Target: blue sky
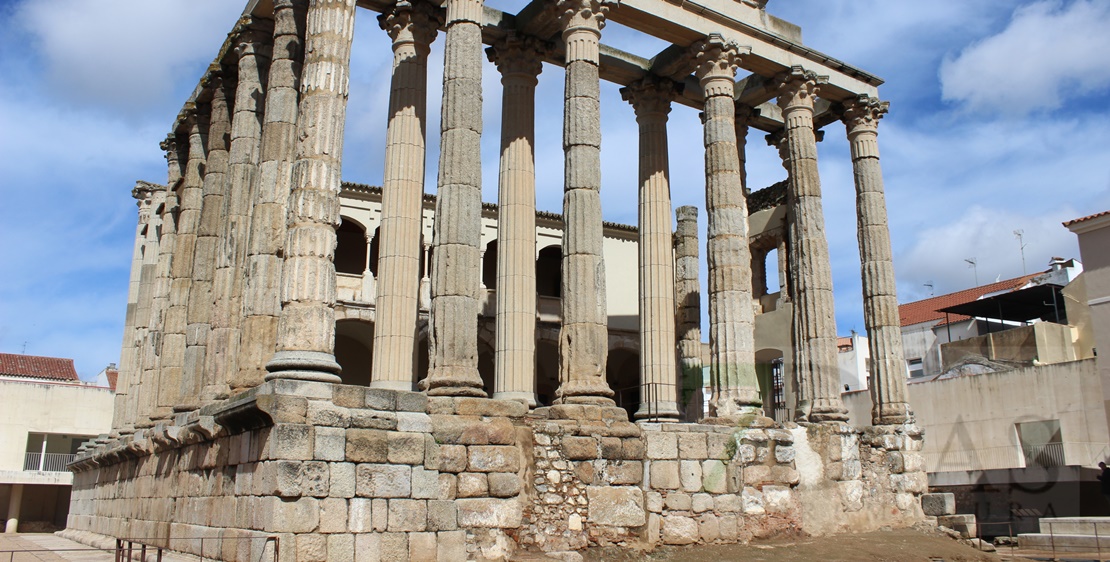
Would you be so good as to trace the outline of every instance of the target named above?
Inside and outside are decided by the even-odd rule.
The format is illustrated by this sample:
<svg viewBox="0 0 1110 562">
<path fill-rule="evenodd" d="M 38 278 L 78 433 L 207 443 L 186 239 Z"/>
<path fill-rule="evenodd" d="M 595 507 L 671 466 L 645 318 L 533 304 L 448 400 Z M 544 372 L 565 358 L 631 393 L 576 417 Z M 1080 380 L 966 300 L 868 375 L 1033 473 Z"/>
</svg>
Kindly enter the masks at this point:
<svg viewBox="0 0 1110 562">
<path fill-rule="evenodd" d="M 1050 256 L 1078 257 L 1075 238 L 1060 222 L 1110 208 L 1110 37 L 1110 3 L 1100 0 L 941 0 L 930 2 L 875 0 L 771 0 L 767 11 L 802 27 L 805 44 L 886 79 L 879 92 L 892 106 L 879 131 L 901 302 L 929 297 L 928 282 L 937 294 L 973 286 L 974 273 L 963 260 L 975 258 L 981 283 L 1022 274 L 1021 253 L 1013 230 L 1023 230 L 1028 271 L 1046 268 Z M 242 9 L 235 0 L 0 0 L 0 187 L 0 351 L 75 358 L 80 376 L 88 378 L 119 357 L 136 212 L 130 193 L 136 179 L 165 182 L 166 166 L 158 144 Z M 369 12 L 358 12 L 344 164 L 346 180 L 374 184 L 381 183 L 390 43 Z M 851 166 L 842 124 L 829 125 L 819 154 L 840 332 L 863 331 Z M 603 207 L 606 220 L 635 223 L 636 127 L 631 108 L 610 84 L 603 88 Z M 540 78 L 537 130 L 538 207 L 556 212 L 561 208 L 561 69 L 546 66 Z M 705 206 L 700 125 L 693 109 L 675 106 L 670 122 L 673 203 Z M 484 199 L 496 200 L 500 86 L 493 65 L 485 65 Z M 429 65 L 428 190 L 434 192 L 442 38 L 435 43 Z M 755 134 L 749 135 L 749 184 L 758 189 L 786 176 L 775 153 Z M 648 58 L 663 45 L 611 24 L 602 34 L 605 42 Z M 513 12 L 522 2 L 486 0 L 494 7 Z"/>
</svg>

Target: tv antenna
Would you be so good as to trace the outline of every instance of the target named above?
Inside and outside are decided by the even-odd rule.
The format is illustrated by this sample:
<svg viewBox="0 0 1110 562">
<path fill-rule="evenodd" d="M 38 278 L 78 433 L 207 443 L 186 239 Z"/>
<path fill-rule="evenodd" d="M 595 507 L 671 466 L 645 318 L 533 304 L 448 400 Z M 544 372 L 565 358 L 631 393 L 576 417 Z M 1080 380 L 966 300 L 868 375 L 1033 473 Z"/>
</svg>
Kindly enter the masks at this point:
<svg viewBox="0 0 1110 562">
<path fill-rule="evenodd" d="M 930 297 L 934 296 L 934 284 L 931 280 L 927 282 L 922 285 L 926 287 L 929 289 L 930 293 Z"/>
<path fill-rule="evenodd" d="M 1013 233 L 1019 242 L 1019 248 L 1021 255 L 1022 264 L 1023 270 L 1023 275 L 1027 274 L 1026 265 L 1024 254 L 1024 249 L 1026 245 L 1023 240 L 1023 235 L 1024 233 L 1022 229 L 1018 229 L 1013 231 Z"/>
<path fill-rule="evenodd" d="M 967 258 L 963 260 L 970 265 L 968 266 L 973 269 L 973 273 L 975 282 L 975 286 L 978 287 L 979 283 L 977 275 L 977 258 L 973 257 L 971 258 Z"/>
</svg>

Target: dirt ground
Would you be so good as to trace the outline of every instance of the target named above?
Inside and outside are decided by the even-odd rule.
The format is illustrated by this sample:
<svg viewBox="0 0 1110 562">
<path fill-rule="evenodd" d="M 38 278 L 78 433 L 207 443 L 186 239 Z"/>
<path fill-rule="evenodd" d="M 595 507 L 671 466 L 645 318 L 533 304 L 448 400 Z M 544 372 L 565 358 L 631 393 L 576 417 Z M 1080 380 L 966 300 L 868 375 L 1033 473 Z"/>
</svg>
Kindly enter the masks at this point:
<svg viewBox="0 0 1110 562">
<path fill-rule="evenodd" d="M 704 545 L 685 547 L 662 547 L 650 553 L 640 553 L 608 548 L 592 549 L 584 553 L 586 562 L 628 562 L 646 560 L 661 562 L 743 561 L 764 562 L 806 562 L 819 561 L 836 562 L 879 561 L 902 562 L 968 562 L 972 561 L 999 562 L 1006 560 L 1027 560 L 1023 558 L 1010 558 L 1008 548 L 1002 548 L 995 554 L 980 552 L 974 548 L 939 533 L 906 529 L 855 534 L 757 541 L 744 545 Z"/>
</svg>

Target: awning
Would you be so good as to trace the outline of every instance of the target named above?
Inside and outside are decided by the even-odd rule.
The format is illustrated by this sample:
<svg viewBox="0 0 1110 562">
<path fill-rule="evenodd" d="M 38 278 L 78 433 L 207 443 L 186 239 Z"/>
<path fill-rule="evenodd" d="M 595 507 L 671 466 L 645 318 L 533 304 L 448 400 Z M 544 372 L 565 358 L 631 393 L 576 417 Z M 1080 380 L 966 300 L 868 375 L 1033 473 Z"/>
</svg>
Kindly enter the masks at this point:
<svg viewBox="0 0 1110 562">
<path fill-rule="evenodd" d="M 1054 284 L 1041 284 L 1014 291 L 999 294 L 973 301 L 944 308 L 938 311 L 973 317 L 1020 322 L 1027 322 L 1036 319 L 1067 324 L 1064 302 L 1061 292 L 1062 287 Z"/>
</svg>

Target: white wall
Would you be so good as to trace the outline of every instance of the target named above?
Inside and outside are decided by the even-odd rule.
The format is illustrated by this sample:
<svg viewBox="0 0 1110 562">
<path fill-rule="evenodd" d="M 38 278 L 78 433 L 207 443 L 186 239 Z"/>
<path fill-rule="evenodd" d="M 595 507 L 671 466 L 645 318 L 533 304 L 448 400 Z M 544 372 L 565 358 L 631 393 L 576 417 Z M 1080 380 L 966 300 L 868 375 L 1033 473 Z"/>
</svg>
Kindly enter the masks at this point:
<svg viewBox="0 0 1110 562">
<path fill-rule="evenodd" d="M 0 470 L 22 471 L 26 449 L 28 433 L 47 433 L 73 435 L 97 435 L 107 433 L 111 430 L 114 396 L 110 389 L 88 385 L 25 381 L 20 379 L 1 379 L 0 384 Z"/>
</svg>

